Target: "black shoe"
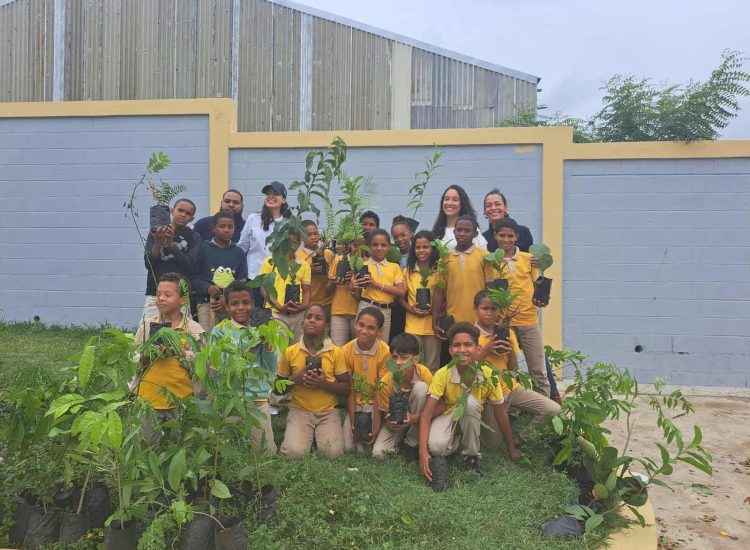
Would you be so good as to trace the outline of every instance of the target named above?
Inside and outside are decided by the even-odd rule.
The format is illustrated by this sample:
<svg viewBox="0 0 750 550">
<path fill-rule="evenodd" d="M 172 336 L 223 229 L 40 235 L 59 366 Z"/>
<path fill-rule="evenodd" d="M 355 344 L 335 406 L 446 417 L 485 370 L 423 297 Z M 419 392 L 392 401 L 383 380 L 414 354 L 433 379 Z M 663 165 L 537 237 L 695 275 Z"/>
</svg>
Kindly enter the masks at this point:
<svg viewBox="0 0 750 550">
<path fill-rule="evenodd" d="M 419 451 L 417 447 L 412 447 L 406 444 L 402 444 L 400 447 L 400 453 L 404 459 L 408 462 L 419 462 Z"/>
<path fill-rule="evenodd" d="M 482 476 L 481 461 L 480 457 L 476 456 L 468 456 L 464 458 L 464 469 L 468 470 L 472 470 L 476 472 L 480 476 Z"/>
</svg>

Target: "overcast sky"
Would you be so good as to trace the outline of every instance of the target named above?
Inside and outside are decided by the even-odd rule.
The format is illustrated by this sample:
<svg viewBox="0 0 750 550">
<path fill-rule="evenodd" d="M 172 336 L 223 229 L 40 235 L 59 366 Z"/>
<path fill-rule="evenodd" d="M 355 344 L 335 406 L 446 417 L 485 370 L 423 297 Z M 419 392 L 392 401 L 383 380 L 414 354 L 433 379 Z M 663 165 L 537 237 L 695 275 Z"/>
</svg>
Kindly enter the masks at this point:
<svg viewBox="0 0 750 550">
<path fill-rule="evenodd" d="M 587 0 L 380 0 L 376 2 L 360 0 L 301 0 L 307 5 L 461 53 L 541 77 L 539 101 L 551 110 L 578 116 L 590 116 L 601 107 L 600 85 L 616 73 L 650 77 L 657 82 L 684 83 L 691 79 L 704 81 L 719 63 L 722 49 L 729 48 L 750 54 L 750 0 L 631 0 L 625 1 Z M 750 139 L 750 98 L 744 98 L 739 116 L 724 130 L 724 137 L 730 139 Z M 750 73 L 750 62 L 744 68 Z"/>
</svg>

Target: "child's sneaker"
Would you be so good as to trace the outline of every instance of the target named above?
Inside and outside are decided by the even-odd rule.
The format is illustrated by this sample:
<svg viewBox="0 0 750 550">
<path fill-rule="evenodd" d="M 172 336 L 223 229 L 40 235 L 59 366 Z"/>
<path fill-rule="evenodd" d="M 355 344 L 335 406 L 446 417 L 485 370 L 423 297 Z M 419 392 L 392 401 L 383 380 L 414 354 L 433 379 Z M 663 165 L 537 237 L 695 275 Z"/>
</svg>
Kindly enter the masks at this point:
<svg viewBox="0 0 750 550">
<path fill-rule="evenodd" d="M 481 461 L 480 457 L 476 456 L 468 456 L 464 458 L 464 469 L 469 470 L 475 471 L 479 476 L 482 476 Z"/>
</svg>

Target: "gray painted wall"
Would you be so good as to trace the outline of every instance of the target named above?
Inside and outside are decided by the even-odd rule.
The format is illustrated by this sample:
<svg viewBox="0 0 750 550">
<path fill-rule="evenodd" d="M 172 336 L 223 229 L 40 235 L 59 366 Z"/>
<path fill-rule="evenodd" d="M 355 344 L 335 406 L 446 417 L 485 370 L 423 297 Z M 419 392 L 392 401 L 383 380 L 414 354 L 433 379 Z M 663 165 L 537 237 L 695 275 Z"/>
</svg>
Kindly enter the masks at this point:
<svg viewBox="0 0 750 550">
<path fill-rule="evenodd" d="M 674 384 L 715 385 L 747 387 L 750 381 L 750 159 L 694 160 L 572 161 L 565 164 L 564 229 L 564 278 L 563 326 L 565 346 L 587 352 L 593 360 L 612 362 L 632 370 L 642 382 L 661 375 Z"/>
<path fill-rule="evenodd" d="M 208 118 L 204 116 L 146 116 L 142 117 L 87 117 L 20 119 L 0 118 L 0 320 L 26 321 L 38 316 L 44 323 L 136 325 L 143 306 L 145 286 L 145 270 L 137 234 L 123 206 L 153 151 L 164 150 L 174 164 L 163 172 L 166 181 L 187 185 L 186 195 L 196 202 L 199 216 L 208 214 Z M 148 225 L 148 208 L 152 201 L 142 193 L 137 205 L 144 228 Z"/>
<path fill-rule="evenodd" d="M 474 206 L 478 211 L 482 232 L 487 228 L 482 213 L 483 196 L 494 187 L 498 187 L 508 196 L 512 216 L 520 223 L 529 226 L 534 235 L 541 235 L 541 191 L 542 149 L 540 145 L 529 152 L 528 148 L 520 149 L 516 146 L 495 145 L 491 146 L 443 146 L 442 166 L 429 184 L 423 201 L 425 206 L 416 217 L 421 221 L 420 229 L 431 229 L 437 214 L 441 195 L 448 185 L 459 184 L 467 190 Z M 398 214 L 412 214 L 406 208 L 409 198 L 409 189 L 420 180 L 415 179 L 415 173 L 425 170 L 425 159 L 433 155 L 433 147 L 360 147 L 348 149 L 346 171 L 353 175 L 372 176 L 378 185 L 378 195 L 374 200 L 372 209 L 378 213 L 383 227 L 389 231 L 392 218 Z M 307 149 L 237 149 L 230 151 L 230 187 L 235 187 L 246 195 L 246 212 L 257 211 L 262 203 L 262 186 L 275 179 L 287 184 L 304 176 Z M 290 202 L 295 203 L 294 197 L 290 196 Z"/>
</svg>

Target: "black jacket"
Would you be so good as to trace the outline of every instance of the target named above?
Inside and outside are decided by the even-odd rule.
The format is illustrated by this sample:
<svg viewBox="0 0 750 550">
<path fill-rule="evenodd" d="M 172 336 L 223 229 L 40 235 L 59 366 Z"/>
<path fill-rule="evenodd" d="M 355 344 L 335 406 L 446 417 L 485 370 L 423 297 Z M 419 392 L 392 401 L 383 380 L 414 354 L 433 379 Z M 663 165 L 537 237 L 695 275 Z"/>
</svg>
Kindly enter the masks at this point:
<svg viewBox="0 0 750 550">
<path fill-rule="evenodd" d="M 174 241 L 175 245 L 173 249 L 163 248 L 158 258 L 151 257 L 151 249 L 154 243 L 153 236 L 149 233 L 145 246 L 144 261 L 147 271 L 146 295 L 155 297 L 158 278 L 164 273 L 173 272 L 179 273 L 189 279 L 197 272 L 201 240 L 200 236 L 187 226 L 176 230 Z"/>
</svg>

